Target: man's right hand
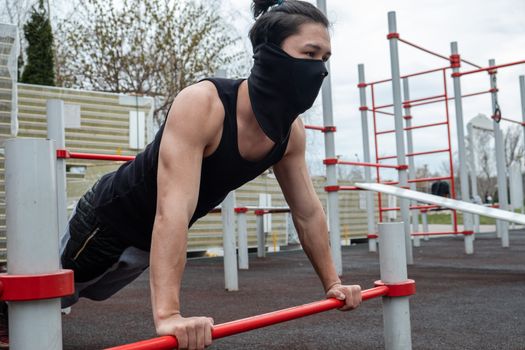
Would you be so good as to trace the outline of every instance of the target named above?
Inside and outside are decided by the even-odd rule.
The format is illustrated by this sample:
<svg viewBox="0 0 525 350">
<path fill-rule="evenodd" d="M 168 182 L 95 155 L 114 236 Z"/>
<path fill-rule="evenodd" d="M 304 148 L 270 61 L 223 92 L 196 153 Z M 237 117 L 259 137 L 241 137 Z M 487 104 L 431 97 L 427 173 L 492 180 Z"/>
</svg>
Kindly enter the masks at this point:
<svg viewBox="0 0 525 350">
<path fill-rule="evenodd" d="M 178 349 L 185 350 L 201 350 L 212 344 L 212 330 L 214 322 L 212 318 L 208 317 L 192 317 L 184 318 L 179 313 L 163 320 L 159 320 L 156 327 L 157 334 L 160 336 L 171 335 L 177 337 Z"/>
</svg>

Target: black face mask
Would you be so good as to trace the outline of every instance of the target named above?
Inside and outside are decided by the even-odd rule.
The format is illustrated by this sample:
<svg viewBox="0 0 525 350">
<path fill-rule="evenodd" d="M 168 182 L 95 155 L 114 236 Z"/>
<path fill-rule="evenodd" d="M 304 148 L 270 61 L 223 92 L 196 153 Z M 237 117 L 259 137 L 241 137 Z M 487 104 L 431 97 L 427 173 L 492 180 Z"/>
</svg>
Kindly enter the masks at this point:
<svg viewBox="0 0 525 350">
<path fill-rule="evenodd" d="M 285 142 L 289 135 L 292 124 L 298 115 L 311 108 L 318 94 L 324 79 L 328 74 L 324 62 L 320 60 L 304 59 L 295 58 L 289 55 L 278 46 L 271 43 L 265 43 L 256 47 L 254 51 L 254 63 L 248 81 L 249 98 L 257 121 L 266 135 L 277 144 Z"/>
</svg>

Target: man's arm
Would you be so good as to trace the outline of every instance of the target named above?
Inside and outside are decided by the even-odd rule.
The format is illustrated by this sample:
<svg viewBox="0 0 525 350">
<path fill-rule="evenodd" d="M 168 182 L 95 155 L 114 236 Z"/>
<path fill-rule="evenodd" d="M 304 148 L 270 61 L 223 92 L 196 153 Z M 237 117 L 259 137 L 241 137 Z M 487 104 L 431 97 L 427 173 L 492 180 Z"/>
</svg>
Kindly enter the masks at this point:
<svg viewBox="0 0 525 350">
<path fill-rule="evenodd" d="M 361 300 L 360 286 L 342 286 L 334 265 L 330 250 L 326 217 L 307 170 L 305 159 L 305 133 L 303 123 L 298 119 L 293 126 L 287 151 L 282 160 L 274 166 L 274 171 L 287 202 L 291 210 L 294 223 L 304 250 L 321 280 L 328 297 L 335 297 L 346 300 L 346 305 L 343 309 L 351 309 L 357 307 Z"/>
<path fill-rule="evenodd" d="M 180 287 L 186 261 L 186 254 L 188 226 L 197 204 L 203 155 L 209 143 L 217 133 L 217 121 L 221 118 L 212 118 L 217 109 L 208 83 L 201 83 L 185 90 L 179 94 L 173 103 L 163 133 L 159 154 L 157 182 L 157 207 L 152 236 L 150 259 L 150 281 L 153 315 L 158 335 L 175 335 L 179 342 L 179 348 L 203 348 L 211 343 L 211 329 L 213 322 L 210 318 L 204 317 L 183 318 L 180 313 Z"/>
</svg>

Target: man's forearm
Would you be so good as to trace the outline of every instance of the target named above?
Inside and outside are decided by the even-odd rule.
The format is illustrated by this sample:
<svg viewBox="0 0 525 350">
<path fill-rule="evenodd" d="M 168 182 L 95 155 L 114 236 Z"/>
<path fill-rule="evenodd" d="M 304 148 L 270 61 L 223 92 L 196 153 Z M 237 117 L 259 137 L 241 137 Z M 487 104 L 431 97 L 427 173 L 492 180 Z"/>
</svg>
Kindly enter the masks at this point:
<svg viewBox="0 0 525 350">
<path fill-rule="evenodd" d="M 153 230 L 152 243 L 150 255 L 150 283 L 153 315 L 155 322 L 180 313 L 180 288 L 186 260 L 187 232 L 187 225 L 182 224 L 174 225 L 168 222 L 161 220 L 156 220 Z"/>
<path fill-rule="evenodd" d="M 311 216 L 306 218 L 294 218 L 294 222 L 303 248 L 313 266 L 322 282 L 326 292 L 332 286 L 341 282 L 337 274 L 330 250 L 327 225 L 324 213 L 321 209 Z"/>
</svg>

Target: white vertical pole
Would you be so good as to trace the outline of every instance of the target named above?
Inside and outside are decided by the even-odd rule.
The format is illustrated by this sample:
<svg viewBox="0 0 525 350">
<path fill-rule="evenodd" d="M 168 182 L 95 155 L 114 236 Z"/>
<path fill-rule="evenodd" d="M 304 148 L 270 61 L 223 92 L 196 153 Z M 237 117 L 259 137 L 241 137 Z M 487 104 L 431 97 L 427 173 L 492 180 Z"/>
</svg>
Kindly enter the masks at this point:
<svg viewBox="0 0 525 350">
<path fill-rule="evenodd" d="M 423 232 L 429 232 L 428 221 L 428 215 L 426 210 L 422 212 L 422 220 Z M 424 240 L 429 240 L 429 236 L 427 234 L 425 237 L 424 235 Z"/>
<path fill-rule="evenodd" d="M 221 207 L 221 211 L 223 226 L 223 240 L 224 260 L 223 258 L 224 265 L 225 289 L 229 291 L 238 291 L 238 276 L 237 267 L 236 248 L 234 218 L 235 196 L 234 191 L 231 191 L 223 201 Z"/>
<path fill-rule="evenodd" d="M 368 119 L 368 114 L 367 110 L 361 109 L 361 121 L 363 140 L 363 152 L 364 162 L 371 163 L 369 138 Z M 367 228 L 369 234 L 376 234 L 375 218 L 373 192 L 369 191 L 366 191 Z M 367 106 L 366 93 L 365 77 L 364 66 L 363 64 L 358 64 L 358 72 L 360 87 L 359 85 L 360 103 L 361 107 Z M 370 252 L 377 252 L 377 240 L 374 238 L 369 238 L 368 240 Z M 369 183 L 372 182 L 371 169 L 370 167 L 364 167 L 365 181 Z"/>
<path fill-rule="evenodd" d="M 468 176 L 466 161 L 466 155 L 464 139 L 465 140 L 464 129 L 461 86 L 460 77 L 458 76 L 453 76 L 454 90 L 454 99 L 456 115 L 457 134 L 458 142 L 459 168 L 461 191 L 461 199 L 466 202 L 470 202 Z M 465 250 L 466 254 L 473 254 L 474 250 L 473 243 L 473 239 L 474 235 L 464 235 Z M 469 231 L 473 230 L 473 222 L 471 214 L 464 212 L 463 213 L 464 230 Z M 451 42 L 451 54 L 458 54 L 458 47 L 457 42 Z M 454 67 L 452 72 L 457 73 L 459 72 L 459 67 Z"/>
<path fill-rule="evenodd" d="M 413 209 L 415 210 L 411 210 L 412 228 L 413 232 L 419 232 L 419 220 L 418 209 Z M 409 167 L 408 176 L 409 179 L 416 179 L 416 174 L 414 157 L 408 157 L 408 164 Z M 409 82 L 408 78 L 403 78 L 403 97 L 404 101 L 410 101 L 410 93 Z M 413 135 L 412 130 L 408 129 L 407 132 L 407 149 L 408 153 L 414 153 L 413 139 Z M 406 122 L 406 127 L 409 128 L 412 126 L 412 118 L 410 105 L 405 106 L 405 114 L 404 118 Z M 420 245 L 420 237 L 415 235 L 414 240 L 414 246 L 419 247 Z M 410 189 L 416 191 L 416 183 L 410 183 Z M 417 201 L 414 201 L 410 204 L 417 205 Z"/>
<path fill-rule="evenodd" d="M 497 175 L 499 208 L 503 210 L 509 210 L 507 189 L 507 180 L 505 160 L 505 153 L 503 135 L 499 123 L 493 120 L 493 127 L 495 140 Z M 489 73 L 490 78 L 492 107 L 492 111 L 496 111 L 498 94 L 497 91 L 497 82 L 496 71 Z M 500 220 L 499 227 L 501 230 L 501 241 L 502 247 L 509 247 L 509 241 L 508 222 Z M 489 66 L 495 66 L 495 60 L 493 59 L 489 59 Z"/>
<path fill-rule="evenodd" d="M 65 132 L 64 109 L 64 103 L 62 100 L 52 99 L 47 101 L 47 135 L 50 140 L 55 140 L 57 149 L 65 149 Z M 68 223 L 67 200 L 66 159 L 56 159 L 57 196 L 58 202 L 58 229 L 59 235 L 64 234 Z"/>
<path fill-rule="evenodd" d="M 6 193 L 7 259 L 8 273 L 15 275 L 46 274 L 59 272 L 59 262 L 56 178 L 56 150 L 54 141 L 42 139 L 19 139 L 6 140 L 6 158 L 5 163 L 6 175 Z M 15 350 L 34 349 L 62 349 L 60 299 L 53 299 L 17 302 L 9 302 L 9 326 L 10 348 Z"/>
<path fill-rule="evenodd" d="M 329 204 L 329 211 L 328 216 L 330 231 L 330 243 L 332 256 L 338 275 L 342 275 L 343 271 L 342 264 L 340 229 L 338 191 L 327 193 Z M 324 126 L 334 126 L 333 117 L 332 99 L 331 86 L 331 77 L 329 74 L 323 82 L 322 91 L 323 118 Z M 325 158 L 336 158 L 335 149 L 335 140 L 333 132 L 324 132 L 325 144 Z M 336 164 L 326 164 L 327 186 L 337 186 L 337 171 Z M 317 0 L 317 6 L 326 16 L 327 9 L 325 0 Z M 330 63 L 329 60 L 326 64 L 328 71 L 330 71 Z"/>
<path fill-rule="evenodd" d="M 402 222 L 396 222 L 394 223 L 383 223 L 379 224 L 379 243 L 380 269 L 381 281 L 386 284 L 395 284 L 407 281 L 407 269 L 405 247 L 405 236 L 404 232 L 405 226 Z M 412 348 L 409 302 L 409 296 L 402 297 L 383 297 L 384 336 L 385 338 L 385 349 L 390 350 L 408 350 Z"/>
<path fill-rule="evenodd" d="M 256 213 L 256 224 L 257 246 L 257 257 L 260 258 L 264 258 L 266 254 L 265 253 L 266 239 L 264 229 L 264 215 L 257 215 Z"/>
<path fill-rule="evenodd" d="M 523 121 L 524 124 L 525 122 L 525 75 L 520 75 L 520 87 L 521 107 L 521 117 Z M 523 128 L 523 143 L 525 146 L 525 125 Z"/>
<path fill-rule="evenodd" d="M 238 244 L 238 251 L 239 269 L 248 269 L 249 267 L 248 247 L 247 230 L 247 217 L 246 212 L 238 212 L 237 215 Z"/>
<path fill-rule="evenodd" d="M 474 128 L 471 123 L 467 123 L 467 131 L 469 143 L 469 149 L 470 149 L 469 153 L 470 157 L 469 156 L 470 170 L 470 176 L 472 192 L 472 197 L 476 204 L 482 204 L 475 201 L 478 196 L 477 185 L 477 174 L 475 153 L 474 140 Z M 474 215 L 474 233 L 480 233 L 479 222 L 479 215 Z"/>
<path fill-rule="evenodd" d="M 395 36 L 389 39 L 392 77 L 392 86 L 394 110 L 397 160 L 398 165 L 405 165 L 406 161 L 405 150 L 404 131 L 402 114 L 401 87 L 398 47 L 398 40 Z M 400 205 L 402 220 L 405 226 L 406 259 L 408 264 L 413 264 L 412 244 L 410 223 L 409 200 L 402 198 L 400 201 Z M 388 13 L 388 25 L 389 33 L 397 33 L 396 14 L 394 11 Z M 408 179 L 407 170 L 398 170 L 399 182 L 399 187 L 408 187 Z"/>
</svg>

